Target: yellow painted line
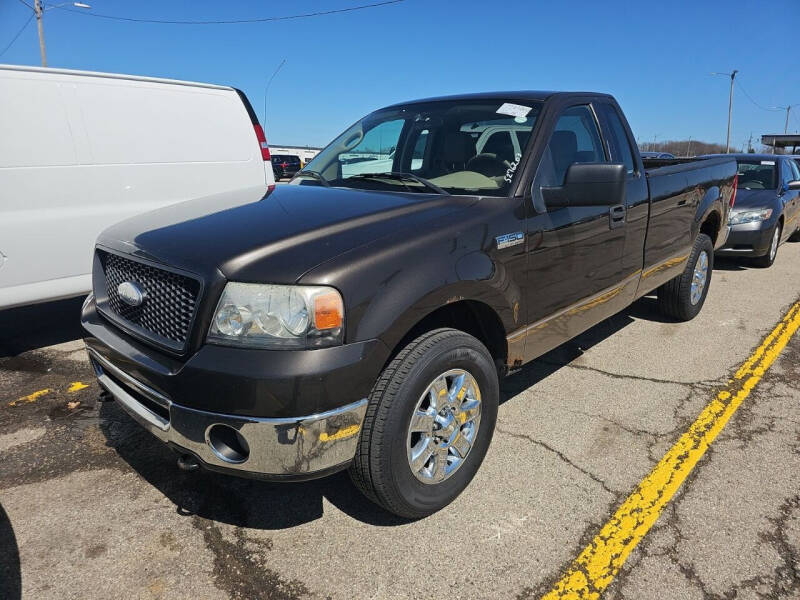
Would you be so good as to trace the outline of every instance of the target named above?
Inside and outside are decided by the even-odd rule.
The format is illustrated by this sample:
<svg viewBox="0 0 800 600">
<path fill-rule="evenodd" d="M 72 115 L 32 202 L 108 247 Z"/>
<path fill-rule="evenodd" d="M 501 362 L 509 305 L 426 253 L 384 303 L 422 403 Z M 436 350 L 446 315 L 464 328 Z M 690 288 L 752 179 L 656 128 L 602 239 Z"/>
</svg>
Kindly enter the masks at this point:
<svg viewBox="0 0 800 600">
<path fill-rule="evenodd" d="M 329 434 L 325 432 L 320 433 L 319 438 L 321 442 L 330 442 L 351 437 L 357 434 L 360 429 L 360 425 L 356 424 L 341 429 L 332 434 Z"/>
<path fill-rule="evenodd" d="M 70 392 L 76 392 L 89 387 L 88 384 L 85 384 L 79 381 L 76 381 L 71 383 L 67 391 Z"/>
<path fill-rule="evenodd" d="M 579 555 L 552 589 L 541 600 L 574 600 L 597 599 L 611 583 L 629 555 L 654 524 L 669 501 L 741 404 L 748 396 L 780 354 L 800 326 L 800 302 L 794 304 L 782 320 L 743 364 L 728 383 L 703 410 L 695 421 L 617 510 L 592 541 Z"/>
<path fill-rule="evenodd" d="M 22 404 L 34 402 L 39 398 L 53 391 L 49 388 L 45 388 L 34 392 L 9 403 L 9 406 L 16 406 Z"/>
</svg>

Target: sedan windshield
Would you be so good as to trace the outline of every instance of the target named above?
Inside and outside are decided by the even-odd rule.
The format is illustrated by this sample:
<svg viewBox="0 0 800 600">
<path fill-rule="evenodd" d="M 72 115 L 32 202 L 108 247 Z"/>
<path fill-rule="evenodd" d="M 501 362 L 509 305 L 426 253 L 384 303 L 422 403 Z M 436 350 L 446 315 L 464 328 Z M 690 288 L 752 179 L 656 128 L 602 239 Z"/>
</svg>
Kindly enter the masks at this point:
<svg viewBox="0 0 800 600">
<path fill-rule="evenodd" d="M 738 160 L 738 187 L 742 189 L 754 190 L 773 189 L 777 188 L 777 174 L 776 161 L 772 160 Z"/>
<path fill-rule="evenodd" d="M 508 194 L 522 156 L 541 108 L 541 103 L 535 101 L 481 100 L 447 100 L 403 105 L 376 111 L 358 122 L 338 137 L 294 177 L 292 184 L 319 185 L 325 180 L 330 186 L 377 190 L 503 196 Z"/>
</svg>

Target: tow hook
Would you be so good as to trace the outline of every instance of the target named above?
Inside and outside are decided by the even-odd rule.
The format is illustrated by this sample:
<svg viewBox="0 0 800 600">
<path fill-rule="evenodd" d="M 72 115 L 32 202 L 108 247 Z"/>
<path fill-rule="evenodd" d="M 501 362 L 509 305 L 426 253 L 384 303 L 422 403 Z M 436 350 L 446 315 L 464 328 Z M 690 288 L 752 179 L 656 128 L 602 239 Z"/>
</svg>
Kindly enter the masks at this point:
<svg viewBox="0 0 800 600">
<path fill-rule="evenodd" d="M 180 469 L 184 471 L 191 472 L 197 471 L 200 467 L 198 460 L 193 456 L 189 454 L 185 454 L 178 457 L 177 464 Z"/>
</svg>

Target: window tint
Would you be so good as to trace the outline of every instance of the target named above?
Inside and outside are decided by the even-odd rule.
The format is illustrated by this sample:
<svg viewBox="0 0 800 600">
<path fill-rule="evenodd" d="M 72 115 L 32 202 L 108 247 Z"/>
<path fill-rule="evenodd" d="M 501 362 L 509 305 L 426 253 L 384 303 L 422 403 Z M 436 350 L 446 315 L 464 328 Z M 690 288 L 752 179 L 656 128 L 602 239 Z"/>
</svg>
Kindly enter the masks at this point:
<svg viewBox="0 0 800 600">
<path fill-rule="evenodd" d="M 776 160 L 738 160 L 738 186 L 742 189 L 776 189 L 777 173 Z"/>
<path fill-rule="evenodd" d="M 786 183 L 798 179 L 797 166 L 794 160 L 789 160 L 787 159 L 784 164 L 784 169 L 783 167 L 784 174 L 783 181 Z"/>
<path fill-rule="evenodd" d="M 480 154 L 490 154 L 500 161 L 504 161 L 510 164 L 515 161 L 515 151 L 511 136 L 511 131 L 494 131 L 487 137 L 481 136 L 476 145 L 477 149 Z"/>
<path fill-rule="evenodd" d="M 606 158 L 602 149 L 601 140 L 592 111 L 585 105 L 568 108 L 558 120 L 555 129 L 548 146 L 554 172 L 554 185 L 562 185 L 568 168 L 573 163 L 605 162 Z"/>
<path fill-rule="evenodd" d="M 531 130 L 527 131 L 517 131 L 516 133 L 519 147 L 520 155 L 524 154 L 526 148 L 529 140 L 531 136 Z"/>
<path fill-rule="evenodd" d="M 403 119 L 395 119 L 382 122 L 363 134 L 362 138 L 354 147 L 339 155 L 338 159 L 341 164 L 342 178 L 360 174 L 389 172 L 393 171 L 394 154 L 404 123 Z"/>
<path fill-rule="evenodd" d="M 478 100 L 448 100 L 398 105 L 372 113 L 352 126 L 315 157 L 305 170 L 322 175 L 333 187 L 431 192 L 423 183 L 414 183 L 411 179 L 385 178 L 364 175 L 387 174 L 399 171 L 410 171 L 453 194 L 506 196 L 517 174 L 518 134 L 530 135 L 541 108 L 541 102 L 527 101 L 523 103 L 490 98 Z M 301 172 L 294 185 L 316 185 L 311 178 L 304 178 Z"/>
<path fill-rule="evenodd" d="M 616 110 L 612 105 L 604 104 L 599 107 L 605 118 L 608 125 L 607 139 L 609 143 L 612 155 L 613 162 L 620 162 L 624 164 L 629 175 L 633 174 L 635 169 L 634 161 L 630 143 L 623 125 Z"/>
<path fill-rule="evenodd" d="M 411 171 L 417 171 L 422 168 L 429 140 L 430 139 L 429 130 L 425 129 L 420 132 L 416 140 L 413 150 L 411 160 Z"/>
</svg>

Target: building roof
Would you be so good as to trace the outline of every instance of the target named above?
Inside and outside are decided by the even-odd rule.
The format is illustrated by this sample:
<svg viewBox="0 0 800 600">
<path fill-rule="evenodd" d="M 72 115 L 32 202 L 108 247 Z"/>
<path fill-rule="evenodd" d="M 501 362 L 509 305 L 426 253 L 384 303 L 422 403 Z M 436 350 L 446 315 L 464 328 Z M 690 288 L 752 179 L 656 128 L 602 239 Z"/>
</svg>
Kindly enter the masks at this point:
<svg viewBox="0 0 800 600">
<path fill-rule="evenodd" d="M 764 145 L 777 148 L 800 147 L 800 134 L 768 134 L 766 135 L 762 135 L 761 142 Z"/>
</svg>

